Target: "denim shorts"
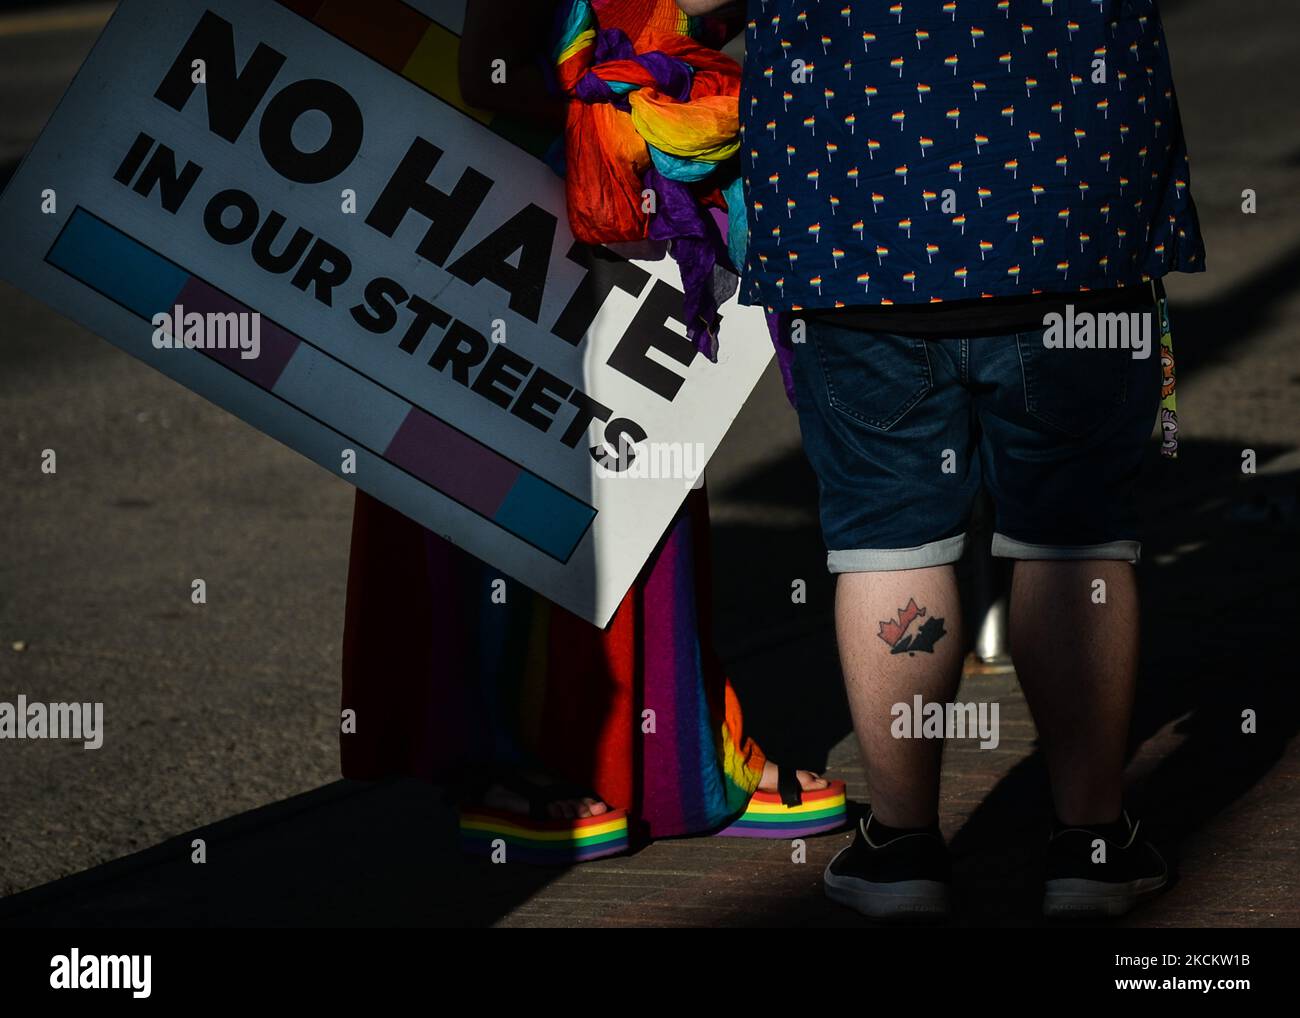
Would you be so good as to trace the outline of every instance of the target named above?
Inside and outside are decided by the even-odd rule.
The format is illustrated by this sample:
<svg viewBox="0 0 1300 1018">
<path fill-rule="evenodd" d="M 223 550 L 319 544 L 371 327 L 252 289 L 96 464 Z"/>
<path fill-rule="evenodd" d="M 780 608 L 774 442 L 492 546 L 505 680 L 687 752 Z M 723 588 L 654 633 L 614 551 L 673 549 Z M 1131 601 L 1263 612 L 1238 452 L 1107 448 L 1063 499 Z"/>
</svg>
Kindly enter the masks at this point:
<svg viewBox="0 0 1300 1018">
<path fill-rule="evenodd" d="M 819 514 L 831 572 L 863 572 L 911 569 L 956 562 L 964 552 L 969 516 L 982 485 L 995 505 L 993 555 L 1016 559 L 1108 559 L 1136 562 L 1140 553 L 1135 487 L 1161 399 L 1158 329 L 1146 358 L 1135 358 L 1130 349 L 1048 349 L 1042 331 L 970 338 L 922 339 L 841 327 L 829 316 L 805 321 L 805 341 L 795 344 L 794 380 L 804 448 L 819 481 Z"/>
</svg>

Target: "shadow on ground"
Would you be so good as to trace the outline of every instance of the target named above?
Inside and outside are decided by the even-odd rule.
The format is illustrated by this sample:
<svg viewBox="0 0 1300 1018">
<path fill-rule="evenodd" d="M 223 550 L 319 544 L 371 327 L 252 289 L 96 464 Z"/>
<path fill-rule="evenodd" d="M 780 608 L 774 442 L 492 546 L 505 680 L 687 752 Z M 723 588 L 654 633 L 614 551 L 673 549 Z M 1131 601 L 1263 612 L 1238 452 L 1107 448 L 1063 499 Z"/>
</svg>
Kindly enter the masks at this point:
<svg viewBox="0 0 1300 1018">
<path fill-rule="evenodd" d="M 510 912 L 545 885 L 555 872 L 524 866 L 496 866 L 462 857 L 457 848 L 455 817 L 428 785 L 404 778 L 372 784 L 344 781 L 185 834 L 139 853 L 0 901 L 0 926 L 44 927 L 289 926 L 480 926 Z M 201 867 L 191 861 L 194 839 L 205 841 L 207 860 Z"/>
</svg>

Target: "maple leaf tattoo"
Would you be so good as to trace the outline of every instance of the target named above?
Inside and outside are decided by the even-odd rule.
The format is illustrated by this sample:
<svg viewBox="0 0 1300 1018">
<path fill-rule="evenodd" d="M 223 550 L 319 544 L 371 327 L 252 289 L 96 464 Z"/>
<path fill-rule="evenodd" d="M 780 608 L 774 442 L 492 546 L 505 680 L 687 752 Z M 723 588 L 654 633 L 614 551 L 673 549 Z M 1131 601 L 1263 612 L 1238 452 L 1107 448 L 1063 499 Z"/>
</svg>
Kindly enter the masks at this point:
<svg viewBox="0 0 1300 1018">
<path fill-rule="evenodd" d="M 879 637 L 891 646 L 895 646 L 911 624 L 916 618 L 925 616 L 926 610 L 917 606 L 915 600 L 910 598 L 907 607 L 898 609 L 898 617 L 896 621 L 880 621 Z"/>
<path fill-rule="evenodd" d="M 907 606 L 899 609 L 895 620 L 880 621 L 878 636 L 891 647 L 891 654 L 925 652 L 934 654 L 934 645 L 948 632 L 944 627 L 944 618 L 927 617 L 927 609 L 918 606 L 913 598 L 909 598 Z M 919 619 L 924 621 L 913 630 L 913 625 Z"/>
</svg>

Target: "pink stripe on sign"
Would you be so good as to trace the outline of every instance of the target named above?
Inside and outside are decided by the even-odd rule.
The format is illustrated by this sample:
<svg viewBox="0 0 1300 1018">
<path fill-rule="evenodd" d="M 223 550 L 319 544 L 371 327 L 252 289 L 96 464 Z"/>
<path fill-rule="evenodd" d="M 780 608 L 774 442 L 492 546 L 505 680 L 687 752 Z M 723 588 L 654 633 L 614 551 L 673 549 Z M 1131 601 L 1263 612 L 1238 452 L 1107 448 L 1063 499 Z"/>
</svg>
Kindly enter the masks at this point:
<svg viewBox="0 0 1300 1018">
<path fill-rule="evenodd" d="M 384 457 L 465 506 L 489 518 L 497 512 L 510 489 L 523 470 L 484 444 L 421 410 L 411 409 L 384 452 Z"/>
<path fill-rule="evenodd" d="M 301 341 L 298 337 L 263 317 L 260 323 L 260 352 L 258 358 L 244 359 L 239 349 L 205 349 L 201 352 L 267 391 L 272 389 Z M 196 277 L 191 277 L 176 300 L 186 312 L 252 314 L 251 309 Z"/>
</svg>

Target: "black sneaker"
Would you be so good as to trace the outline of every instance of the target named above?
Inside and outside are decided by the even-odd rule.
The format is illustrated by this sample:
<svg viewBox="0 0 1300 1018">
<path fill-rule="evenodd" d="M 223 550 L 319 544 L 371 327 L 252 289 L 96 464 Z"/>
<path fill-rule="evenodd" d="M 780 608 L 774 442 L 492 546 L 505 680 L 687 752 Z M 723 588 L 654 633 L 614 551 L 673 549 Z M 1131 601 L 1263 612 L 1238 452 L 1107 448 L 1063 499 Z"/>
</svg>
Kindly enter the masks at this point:
<svg viewBox="0 0 1300 1018">
<path fill-rule="evenodd" d="M 1126 811 L 1122 818 L 1128 834 L 1122 842 L 1082 827 L 1056 826 L 1049 842 L 1043 911 L 1048 918 L 1088 918 L 1121 916 L 1131 910 L 1138 901 L 1163 889 L 1169 881 L 1168 866 L 1157 850 L 1148 842 L 1138 838 L 1139 824 L 1131 821 Z M 1104 861 L 1094 861 L 1104 849 Z"/>
<path fill-rule="evenodd" d="M 824 888 L 828 898 L 875 919 L 940 918 L 948 916 L 951 866 L 946 846 L 938 831 L 883 837 L 872 813 L 860 820 L 854 841 L 831 860 L 824 873 Z"/>
</svg>

